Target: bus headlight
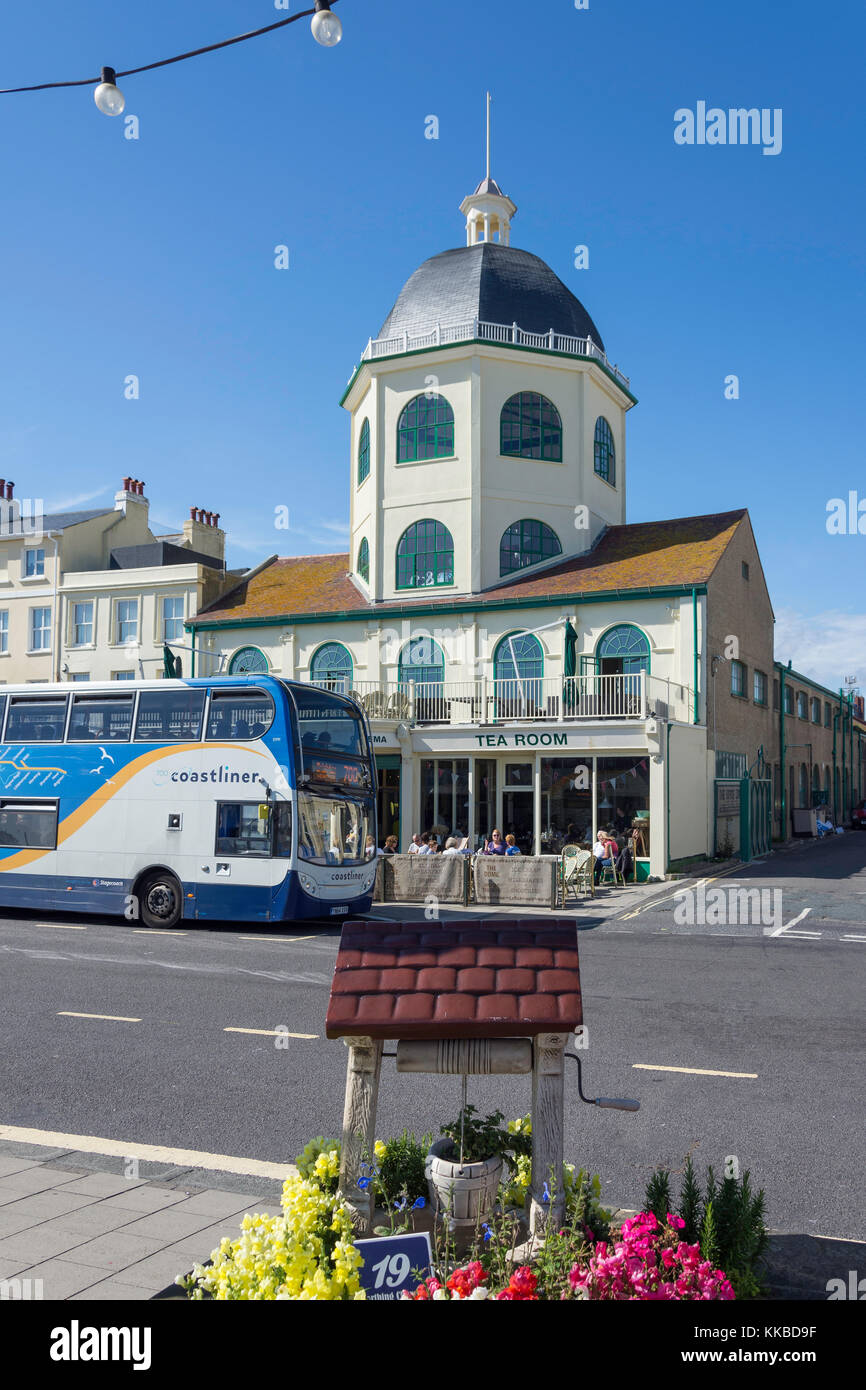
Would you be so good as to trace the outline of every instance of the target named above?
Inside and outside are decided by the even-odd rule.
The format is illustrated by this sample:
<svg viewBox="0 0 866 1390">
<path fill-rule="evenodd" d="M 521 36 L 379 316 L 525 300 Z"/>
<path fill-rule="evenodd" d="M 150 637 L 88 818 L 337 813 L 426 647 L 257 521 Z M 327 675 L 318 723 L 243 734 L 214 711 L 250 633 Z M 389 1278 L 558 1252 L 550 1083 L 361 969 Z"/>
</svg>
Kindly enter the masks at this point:
<svg viewBox="0 0 866 1390">
<path fill-rule="evenodd" d="M 302 873 L 299 873 L 299 880 L 303 889 L 309 894 L 315 896 L 317 892 L 317 883 L 308 876 Z"/>
</svg>

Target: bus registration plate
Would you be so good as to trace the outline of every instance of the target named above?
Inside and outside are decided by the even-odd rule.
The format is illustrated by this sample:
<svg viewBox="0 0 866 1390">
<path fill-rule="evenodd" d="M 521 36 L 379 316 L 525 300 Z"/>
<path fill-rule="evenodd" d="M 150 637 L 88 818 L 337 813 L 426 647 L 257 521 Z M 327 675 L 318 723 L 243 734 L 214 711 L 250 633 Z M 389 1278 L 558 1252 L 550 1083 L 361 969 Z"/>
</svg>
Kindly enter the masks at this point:
<svg viewBox="0 0 866 1390">
<path fill-rule="evenodd" d="M 338 906 L 333 906 L 330 910 L 330 915 L 341 915 L 348 914 L 349 909 L 347 905 L 342 905 Z"/>
</svg>

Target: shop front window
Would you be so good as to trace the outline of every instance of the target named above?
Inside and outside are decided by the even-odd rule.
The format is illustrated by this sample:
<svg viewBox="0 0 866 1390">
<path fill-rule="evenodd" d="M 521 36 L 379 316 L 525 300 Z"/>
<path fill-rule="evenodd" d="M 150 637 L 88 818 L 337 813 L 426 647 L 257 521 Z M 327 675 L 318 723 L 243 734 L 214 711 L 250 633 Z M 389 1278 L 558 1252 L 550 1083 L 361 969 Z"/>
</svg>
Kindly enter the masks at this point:
<svg viewBox="0 0 866 1390">
<path fill-rule="evenodd" d="M 500 828 L 503 838 L 509 834 L 514 835 L 516 846 L 522 854 L 534 854 L 534 770 L 532 762 L 505 764 L 502 806 L 502 824 Z"/>
<path fill-rule="evenodd" d="M 474 765 L 475 821 L 472 849 L 483 847 L 484 839 L 489 839 L 495 824 L 496 808 L 496 784 L 497 762 L 491 759 L 476 759 Z"/>
<path fill-rule="evenodd" d="M 643 831 L 645 855 L 649 852 L 650 809 L 649 792 L 649 756 L 632 755 L 628 757 L 599 758 L 597 765 L 597 828 L 609 830 L 619 836 L 626 836 L 633 828 Z"/>
<path fill-rule="evenodd" d="M 592 759 L 573 756 L 569 758 L 541 759 L 541 852 L 547 854 L 559 854 L 566 843 L 590 845 L 592 838 Z"/>
<path fill-rule="evenodd" d="M 464 838 L 469 832 L 469 759 L 427 759 L 421 763 L 421 817 L 420 832 L 434 832 L 441 846 L 449 836 Z"/>
</svg>

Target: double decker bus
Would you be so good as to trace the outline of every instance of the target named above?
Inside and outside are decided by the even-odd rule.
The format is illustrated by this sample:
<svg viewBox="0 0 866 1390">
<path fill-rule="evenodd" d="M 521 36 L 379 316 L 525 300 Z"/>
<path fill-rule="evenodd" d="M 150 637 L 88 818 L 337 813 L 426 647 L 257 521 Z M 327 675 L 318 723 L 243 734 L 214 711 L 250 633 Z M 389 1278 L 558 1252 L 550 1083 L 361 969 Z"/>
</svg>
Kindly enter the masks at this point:
<svg viewBox="0 0 866 1390">
<path fill-rule="evenodd" d="M 151 927 L 170 928 L 183 919 L 270 922 L 363 913 L 370 909 L 376 870 L 376 779 L 371 737 L 365 715 L 355 701 L 332 691 L 268 676 L 251 676 L 7 686 L 0 695 L 0 907 L 121 914 Z"/>
</svg>

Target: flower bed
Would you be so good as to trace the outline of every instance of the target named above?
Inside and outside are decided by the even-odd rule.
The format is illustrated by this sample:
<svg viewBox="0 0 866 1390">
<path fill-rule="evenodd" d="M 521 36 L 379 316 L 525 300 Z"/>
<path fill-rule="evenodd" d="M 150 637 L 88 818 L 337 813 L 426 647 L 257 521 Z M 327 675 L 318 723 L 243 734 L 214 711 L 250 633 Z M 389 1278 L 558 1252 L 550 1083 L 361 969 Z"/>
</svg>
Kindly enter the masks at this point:
<svg viewBox="0 0 866 1390">
<path fill-rule="evenodd" d="M 600 1200 L 600 1179 L 564 1165 L 564 1217 L 546 1229 L 544 1239 L 527 1248 L 526 1206 L 530 1180 L 530 1159 L 525 1149 L 530 1130 L 528 1118 L 510 1122 L 506 1129 L 513 1140 L 509 1179 L 500 1189 L 497 1209 L 471 1233 L 470 1248 L 459 1255 L 448 1221 L 433 1223 L 433 1270 L 402 1296 L 403 1301 L 728 1300 L 761 1292 L 755 1270 L 766 1243 L 762 1193 L 752 1194 L 747 1172 L 741 1181 L 729 1176 L 717 1187 L 711 1168 L 703 1195 L 687 1159 L 678 1215 L 671 1200 L 668 1173 L 657 1171 L 647 1188 L 646 1210 L 614 1227 Z M 364 1262 L 355 1240 L 350 1210 L 338 1199 L 340 1144 L 318 1137 L 297 1158 L 298 1173 L 284 1182 L 281 1215 L 245 1215 L 238 1239 L 224 1238 L 208 1264 L 177 1280 L 191 1299 L 244 1300 L 364 1300 L 359 1271 Z M 397 1234 L 421 1224 L 431 1229 L 424 1166 L 430 1135 L 420 1142 L 405 1131 L 397 1139 L 377 1143 L 360 1183 L 378 1203 L 374 1236 Z"/>
</svg>

